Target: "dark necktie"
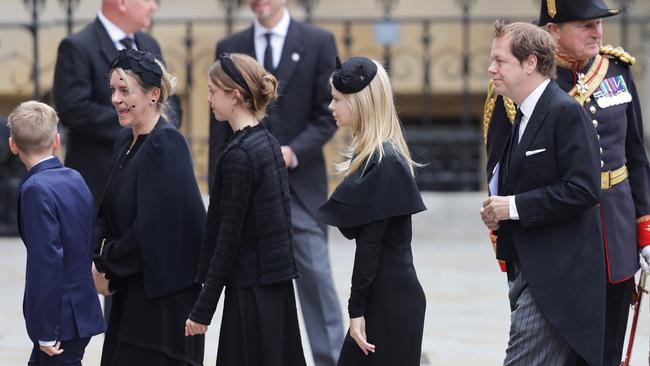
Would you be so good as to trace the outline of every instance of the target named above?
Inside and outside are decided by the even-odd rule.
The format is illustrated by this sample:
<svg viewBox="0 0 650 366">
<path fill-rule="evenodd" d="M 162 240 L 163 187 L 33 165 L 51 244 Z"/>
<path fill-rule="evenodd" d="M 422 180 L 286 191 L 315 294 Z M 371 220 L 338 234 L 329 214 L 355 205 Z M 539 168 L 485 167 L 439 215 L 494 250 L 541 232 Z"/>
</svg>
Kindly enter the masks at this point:
<svg viewBox="0 0 650 366">
<path fill-rule="evenodd" d="M 500 169 L 503 173 L 502 177 L 507 178 L 509 174 L 509 170 L 511 162 L 511 157 L 515 150 L 518 145 L 519 134 L 519 130 L 521 122 L 523 115 L 520 108 L 518 108 L 516 113 L 515 120 L 512 127 L 508 145 L 507 155 L 503 165 Z"/>
<path fill-rule="evenodd" d="M 129 49 L 133 49 L 133 39 L 127 36 L 119 41 L 127 50 Z"/>
<path fill-rule="evenodd" d="M 274 71 L 273 62 L 273 51 L 271 43 L 271 39 L 272 33 L 269 32 L 264 34 L 264 35 L 266 39 L 267 43 L 264 55 L 264 67 L 268 72 L 272 72 Z"/>
<path fill-rule="evenodd" d="M 512 132 L 513 133 L 512 140 L 511 150 L 514 151 L 518 145 L 519 141 L 519 133 L 521 122 L 523 117 L 523 113 L 522 113 L 520 108 L 518 108 L 517 111 L 514 122 Z"/>
</svg>

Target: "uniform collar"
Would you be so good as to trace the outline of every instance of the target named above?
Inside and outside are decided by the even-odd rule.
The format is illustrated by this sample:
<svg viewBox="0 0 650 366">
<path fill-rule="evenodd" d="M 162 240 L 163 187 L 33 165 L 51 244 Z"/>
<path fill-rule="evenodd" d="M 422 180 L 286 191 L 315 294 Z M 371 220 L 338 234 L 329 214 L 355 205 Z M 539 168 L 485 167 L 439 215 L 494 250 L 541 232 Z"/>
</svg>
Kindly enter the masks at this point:
<svg viewBox="0 0 650 366">
<path fill-rule="evenodd" d="M 590 59 L 586 60 L 577 60 L 573 58 L 558 50 L 555 56 L 557 66 L 571 71 L 578 71 L 582 69 L 589 63 Z"/>
</svg>

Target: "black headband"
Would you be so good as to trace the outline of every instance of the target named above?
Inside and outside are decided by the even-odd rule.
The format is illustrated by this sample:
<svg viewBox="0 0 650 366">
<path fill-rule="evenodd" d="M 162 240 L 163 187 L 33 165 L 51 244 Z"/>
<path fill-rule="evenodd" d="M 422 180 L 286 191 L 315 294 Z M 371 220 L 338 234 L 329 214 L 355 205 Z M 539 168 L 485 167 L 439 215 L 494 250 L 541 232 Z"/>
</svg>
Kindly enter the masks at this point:
<svg viewBox="0 0 650 366">
<path fill-rule="evenodd" d="M 238 85 L 241 86 L 252 98 L 252 93 L 250 89 L 243 76 L 234 63 L 231 57 L 230 53 L 221 53 L 218 57 L 219 62 L 220 60 L 221 67 L 226 74 Z"/>
<path fill-rule="evenodd" d="M 160 66 L 156 61 L 152 53 L 131 49 L 119 51 L 118 56 L 110 63 L 109 72 L 116 68 L 129 69 L 139 76 L 143 83 L 147 85 L 161 87 L 162 70 Z"/>
<path fill-rule="evenodd" d="M 340 60 L 337 56 L 336 63 L 336 68 L 332 77 L 332 83 L 337 90 L 343 93 L 348 94 L 357 93 L 366 87 L 373 79 L 377 72 L 377 66 L 371 59 L 364 57 L 353 57 L 341 64 Z"/>
</svg>

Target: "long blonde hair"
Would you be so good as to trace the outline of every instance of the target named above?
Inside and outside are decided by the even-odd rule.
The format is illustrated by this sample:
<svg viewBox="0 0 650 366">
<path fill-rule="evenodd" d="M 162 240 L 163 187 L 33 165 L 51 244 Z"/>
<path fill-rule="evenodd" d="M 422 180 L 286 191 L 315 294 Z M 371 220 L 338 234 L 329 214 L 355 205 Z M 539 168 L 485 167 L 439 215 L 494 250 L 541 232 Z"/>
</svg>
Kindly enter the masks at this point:
<svg viewBox="0 0 650 366">
<path fill-rule="evenodd" d="M 408 147 L 404 139 L 401 124 L 396 111 L 391 84 L 387 73 L 379 62 L 372 60 L 377 66 L 377 72 L 374 78 L 367 87 L 356 93 L 350 94 L 343 94 L 352 112 L 352 128 L 353 134 L 351 142 L 344 153 L 347 160 L 337 165 L 337 168 L 348 176 L 358 170 L 366 161 L 366 167 L 373 154 L 377 153 L 380 162 L 385 153 L 383 143 L 390 143 L 394 150 L 401 155 L 409 166 L 412 176 L 414 172 L 414 168 L 421 165 L 412 160 Z"/>
</svg>

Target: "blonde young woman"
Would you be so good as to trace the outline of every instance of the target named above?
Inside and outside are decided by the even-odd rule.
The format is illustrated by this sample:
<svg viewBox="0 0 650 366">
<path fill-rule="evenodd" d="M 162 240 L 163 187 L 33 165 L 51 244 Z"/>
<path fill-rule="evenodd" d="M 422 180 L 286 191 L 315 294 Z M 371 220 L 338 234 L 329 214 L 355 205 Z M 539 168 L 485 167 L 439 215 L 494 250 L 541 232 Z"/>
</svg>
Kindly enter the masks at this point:
<svg viewBox="0 0 650 366">
<path fill-rule="evenodd" d="M 350 327 L 337 365 L 419 365 L 426 303 L 424 294 L 414 269 L 411 248 L 411 215 L 426 209 L 414 180 L 414 163 L 410 156 L 394 106 L 392 90 L 387 74 L 379 63 L 364 57 L 353 57 L 342 65 L 338 64 L 332 78 L 332 101 L 329 107 L 339 126 L 351 128 L 354 138 L 346 153 L 348 160 L 342 166 L 345 178 L 318 212 L 322 222 L 338 227 L 345 237 L 357 240 L 349 304 Z"/>
</svg>

